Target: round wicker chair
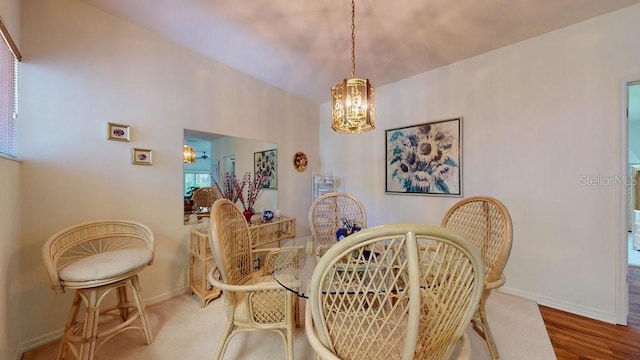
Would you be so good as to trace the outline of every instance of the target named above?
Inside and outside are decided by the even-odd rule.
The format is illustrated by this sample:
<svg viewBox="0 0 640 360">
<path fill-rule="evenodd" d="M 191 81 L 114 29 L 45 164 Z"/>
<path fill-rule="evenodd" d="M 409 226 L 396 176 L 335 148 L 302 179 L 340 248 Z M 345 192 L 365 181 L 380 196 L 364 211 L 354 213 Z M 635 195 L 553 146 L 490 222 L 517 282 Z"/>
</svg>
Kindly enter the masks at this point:
<svg viewBox="0 0 640 360">
<path fill-rule="evenodd" d="M 221 197 L 218 190 L 213 187 L 203 187 L 194 191 L 194 192 L 191 198 L 195 203 L 195 208 L 206 208 L 210 209 L 215 201 Z"/>
<path fill-rule="evenodd" d="M 440 227 L 421 224 L 390 224 L 365 229 L 347 237 L 329 249 L 320 259 L 314 270 L 310 285 L 310 296 L 306 311 L 305 329 L 309 342 L 321 359 L 429 359 L 433 360 L 448 359 L 455 355 L 458 359 L 471 359 L 470 343 L 465 331 L 477 307 L 484 284 L 485 276 L 481 258 L 474 246 L 451 231 Z"/>
<path fill-rule="evenodd" d="M 455 232 L 475 245 L 481 255 L 485 269 L 486 277 L 486 282 L 479 306 L 472 320 L 473 326 L 477 333 L 482 336 L 487 344 L 492 360 L 498 360 L 500 356 L 486 316 L 485 305 L 491 291 L 502 286 L 505 282 L 506 278 L 503 272 L 509 257 L 512 245 L 512 221 L 506 206 L 496 199 L 486 196 L 476 196 L 463 199 L 452 206 L 444 216 L 441 225 Z"/>
<path fill-rule="evenodd" d="M 153 262 L 154 256 L 154 237 L 152 231 L 146 226 L 137 222 L 125 220 L 102 220 L 78 224 L 62 230 L 49 238 L 44 245 L 42 255 L 50 280 L 52 288 L 57 295 L 71 289 L 76 292 L 58 351 L 57 359 L 64 359 L 69 350 L 77 359 L 93 359 L 95 353 L 102 344 L 120 332 L 131 329 L 142 330 L 146 344 L 150 344 L 154 341 L 148 323 L 137 274 Z M 108 307 L 103 303 L 109 303 L 107 295 L 115 291 L 118 303 L 114 306 Z M 129 298 L 129 292 L 133 299 L 132 303 Z M 140 325 L 135 324 L 139 319 Z"/>
<path fill-rule="evenodd" d="M 366 211 L 360 200 L 348 193 L 340 192 L 331 192 L 318 197 L 311 205 L 308 217 L 312 235 L 311 243 L 309 247 L 311 252 L 318 256 L 322 256 L 328 249 L 337 242 L 336 237 L 336 232 L 344 225 L 343 221 L 349 221 L 357 225 L 361 228 L 366 228 Z"/>
<path fill-rule="evenodd" d="M 254 251 L 251 246 L 251 238 L 247 222 L 241 211 L 228 199 L 219 199 L 213 205 L 211 216 L 211 234 L 209 239 L 215 262 L 207 278 L 215 288 L 221 289 L 227 320 L 214 359 L 222 359 L 232 337 L 240 332 L 264 330 L 277 332 L 285 342 L 287 360 L 294 360 L 293 331 L 296 321 L 297 298 L 292 291 L 287 290 L 275 281 L 273 275 L 258 271 L 254 272 L 253 265 Z M 267 265 L 273 269 L 273 265 L 269 265 L 273 256 L 267 253 Z M 287 251 L 287 248 L 279 248 L 276 252 Z"/>
</svg>

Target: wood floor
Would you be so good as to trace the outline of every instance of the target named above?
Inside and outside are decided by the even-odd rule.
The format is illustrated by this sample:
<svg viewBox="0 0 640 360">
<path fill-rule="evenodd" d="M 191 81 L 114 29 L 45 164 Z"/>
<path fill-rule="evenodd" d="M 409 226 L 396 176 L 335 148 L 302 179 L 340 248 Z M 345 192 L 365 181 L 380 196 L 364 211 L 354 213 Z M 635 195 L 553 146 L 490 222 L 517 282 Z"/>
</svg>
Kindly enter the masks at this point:
<svg viewBox="0 0 640 360">
<path fill-rule="evenodd" d="M 589 319 L 546 307 L 540 305 L 540 310 L 543 318 L 556 355 L 558 360 L 592 360 L 624 359 L 633 360 L 640 359 L 640 267 L 629 266 L 629 309 L 628 326 L 616 325 Z"/>
</svg>

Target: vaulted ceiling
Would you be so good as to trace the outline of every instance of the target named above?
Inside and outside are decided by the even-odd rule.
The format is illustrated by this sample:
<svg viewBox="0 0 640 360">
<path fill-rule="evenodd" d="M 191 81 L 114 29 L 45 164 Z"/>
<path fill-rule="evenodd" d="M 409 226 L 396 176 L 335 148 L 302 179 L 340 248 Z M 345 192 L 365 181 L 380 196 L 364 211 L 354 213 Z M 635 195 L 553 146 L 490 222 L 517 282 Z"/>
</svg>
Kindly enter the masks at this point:
<svg viewBox="0 0 640 360">
<path fill-rule="evenodd" d="M 351 1 L 345 0 L 81 0 L 141 26 L 166 38 L 270 84 L 319 104 L 329 101 L 329 90 L 337 82 L 351 74 Z M 639 0 L 357 0 L 355 6 L 356 76 L 370 79 L 374 86 L 380 86 L 527 39 L 638 3 Z"/>
</svg>

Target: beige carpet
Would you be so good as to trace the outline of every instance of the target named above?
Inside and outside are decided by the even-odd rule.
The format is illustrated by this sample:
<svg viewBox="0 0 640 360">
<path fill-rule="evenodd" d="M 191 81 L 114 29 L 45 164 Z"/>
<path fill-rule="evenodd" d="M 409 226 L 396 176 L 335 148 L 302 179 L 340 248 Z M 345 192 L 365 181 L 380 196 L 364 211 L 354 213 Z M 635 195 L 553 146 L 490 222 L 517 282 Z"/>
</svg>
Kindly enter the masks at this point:
<svg viewBox="0 0 640 360">
<path fill-rule="evenodd" d="M 122 333 L 105 344 L 96 355 L 96 360 L 105 359 L 140 360 L 144 359 L 171 360 L 212 359 L 219 339 L 225 316 L 222 307 L 222 299 L 217 299 L 202 309 L 195 297 L 185 294 L 156 305 L 148 307 L 148 316 L 156 339 L 152 345 L 146 347 L 141 333 L 130 331 Z M 500 352 L 504 360 L 543 360 L 556 359 L 541 316 L 536 304 L 527 300 L 495 291 L 489 298 L 487 306 L 488 317 Z M 272 332 L 251 332 L 237 335 L 232 339 L 224 359 L 285 359 L 284 345 L 279 335 Z M 294 332 L 295 342 L 294 354 L 296 359 L 313 359 L 313 352 L 305 337 L 303 324 Z M 36 360 L 55 359 L 58 341 L 23 354 L 23 360 Z M 472 346 L 472 360 L 489 359 L 489 354 L 483 341 L 473 330 L 469 330 Z M 302 308 L 306 301 L 301 301 Z"/>
</svg>

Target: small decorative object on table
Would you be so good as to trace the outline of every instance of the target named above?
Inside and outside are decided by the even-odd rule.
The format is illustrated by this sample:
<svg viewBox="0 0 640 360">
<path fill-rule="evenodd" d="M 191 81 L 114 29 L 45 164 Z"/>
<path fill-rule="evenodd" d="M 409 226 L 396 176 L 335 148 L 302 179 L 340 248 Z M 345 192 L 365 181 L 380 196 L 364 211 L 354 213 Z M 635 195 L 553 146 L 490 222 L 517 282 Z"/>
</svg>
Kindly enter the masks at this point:
<svg viewBox="0 0 640 360">
<path fill-rule="evenodd" d="M 343 224 L 343 227 L 339 228 L 336 233 L 336 239 L 339 241 L 348 236 L 362 229 L 361 225 L 357 224 L 354 220 L 350 220 L 343 218 L 341 220 Z"/>
<path fill-rule="evenodd" d="M 247 209 L 243 211 L 243 214 L 246 220 L 246 221 L 250 223 L 253 215 L 254 215 L 254 213 L 252 209 Z"/>
<path fill-rule="evenodd" d="M 266 210 L 263 212 L 262 219 L 264 222 L 268 222 L 274 219 L 274 215 L 273 211 L 267 210 Z"/>
</svg>

